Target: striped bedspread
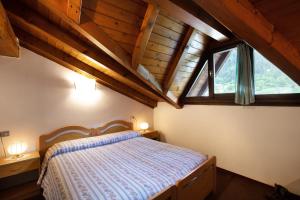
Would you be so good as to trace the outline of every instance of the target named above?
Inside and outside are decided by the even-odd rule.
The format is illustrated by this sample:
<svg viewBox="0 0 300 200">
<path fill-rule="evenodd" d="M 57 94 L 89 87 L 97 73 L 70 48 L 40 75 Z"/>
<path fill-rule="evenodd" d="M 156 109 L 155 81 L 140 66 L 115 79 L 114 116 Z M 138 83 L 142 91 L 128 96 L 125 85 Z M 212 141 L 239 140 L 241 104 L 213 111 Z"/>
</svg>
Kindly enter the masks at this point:
<svg viewBox="0 0 300 200">
<path fill-rule="evenodd" d="M 132 131 L 121 133 L 122 137 L 120 139 L 120 134 L 110 134 L 109 139 L 100 136 L 90 139 L 88 138 L 65 142 L 59 145 L 51 147 L 47 153 L 42 168 L 42 172 L 39 181 L 44 191 L 43 195 L 48 199 L 82 199 L 135 200 L 145 200 L 168 187 L 174 184 L 188 174 L 200 164 L 207 159 L 207 157 L 191 150 L 182 148 L 141 137 Z M 107 142 L 100 142 L 103 140 Z"/>
</svg>

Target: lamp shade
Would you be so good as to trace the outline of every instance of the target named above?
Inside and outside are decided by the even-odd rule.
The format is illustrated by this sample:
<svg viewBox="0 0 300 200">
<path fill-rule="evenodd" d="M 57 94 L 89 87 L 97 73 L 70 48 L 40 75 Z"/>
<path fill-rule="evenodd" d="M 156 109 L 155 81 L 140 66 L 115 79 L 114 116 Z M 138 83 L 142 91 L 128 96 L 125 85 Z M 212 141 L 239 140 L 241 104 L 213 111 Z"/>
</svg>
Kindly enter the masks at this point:
<svg viewBox="0 0 300 200">
<path fill-rule="evenodd" d="M 25 152 L 27 148 L 27 145 L 24 143 L 18 142 L 16 142 L 8 146 L 8 153 L 11 155 L 17 155 L 21 154 Z"/>
<path fill-rule="evenodd" d="M 149 128 L 149 124 L 147 122 L 144 122 L 140 123 L 140 129 L 145 130 L 147 130 Z"/>
</svg>

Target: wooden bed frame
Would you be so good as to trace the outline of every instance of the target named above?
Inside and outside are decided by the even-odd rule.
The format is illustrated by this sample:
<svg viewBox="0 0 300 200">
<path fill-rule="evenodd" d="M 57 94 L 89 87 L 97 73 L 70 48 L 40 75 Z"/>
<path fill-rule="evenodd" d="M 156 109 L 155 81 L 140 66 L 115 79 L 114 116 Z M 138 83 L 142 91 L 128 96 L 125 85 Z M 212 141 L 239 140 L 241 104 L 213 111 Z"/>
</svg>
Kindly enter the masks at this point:
<svg viewBox="0 0 300 200">
<path fill-rule="evenodd" d="M 210 192 L 215 192 L 216 186 L 216 157 L 210 157 L 193 171 L 181 180 L 177 181 L 176 185 L 170 187 L 159 193 L 151 198 L 153 200 L 194 200 L 192 199 L 203 200 Z M 70 126 L 58 129 L 45 135 L 41 135 L 39 139 L 40 154 L 41 158 L 43 158 L 48 148 L 56 143 L 68 140 L 76 139 L 95 136 L 133 129 L 132 123 L 120 120 L 116 120 L 108 123 L 103 126 L 96 128 L 89 129 L 84 127 L 78 126 Z"/>
</svg>

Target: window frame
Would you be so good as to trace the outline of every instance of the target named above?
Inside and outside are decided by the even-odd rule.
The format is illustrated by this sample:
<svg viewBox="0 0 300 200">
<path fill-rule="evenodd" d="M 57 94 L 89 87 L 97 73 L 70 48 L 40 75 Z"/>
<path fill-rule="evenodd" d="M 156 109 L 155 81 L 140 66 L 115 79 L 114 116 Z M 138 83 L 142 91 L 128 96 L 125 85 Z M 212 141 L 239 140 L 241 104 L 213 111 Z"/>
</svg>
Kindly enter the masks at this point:
<svg viewBox="0 0 300 200">
<path fill-rule="evenodd" d="M 216 53 L 237 47 L 238 43 L 239 44 L 243 42 L 237 42 L 235 43 L 226 45 L 222 47 L 215 48 L 208 52 L 208 55 L 205 56 L 204 61 L 200 61 L 198 65 L 202 65 L 199 70 L 195 70 L 195 73 L 199 73 L 204 66 L 206 59 L 208 63 L 208 80 L 209 92 L 208 96 L 204 96 L 188 97 L 186 96 L 190 89 L 189 85 L 193 85 L 196 80 L 193 76 L 197 76 L 198 74 L 192 76 L 190 80 L 193 82 L 186 85 L 186 91 L 181 94 L 184 95 L 179 98 L 180 105 L 188 105 L 230 105 L 241 106 L 234 103 L 235 93 L 231 93 L 215 94 L 214 91 L 214 66 L 213 55 Z M 296 106 L 296 107 L 300 106 L 300 93 L 292 93 L 290 94 L 255 94 L 255 103 L 248 105 L 251 106 Z M 253 48 L 251 48 L 251 58 L 252 62 L 254 61 Z"/>
</svg>

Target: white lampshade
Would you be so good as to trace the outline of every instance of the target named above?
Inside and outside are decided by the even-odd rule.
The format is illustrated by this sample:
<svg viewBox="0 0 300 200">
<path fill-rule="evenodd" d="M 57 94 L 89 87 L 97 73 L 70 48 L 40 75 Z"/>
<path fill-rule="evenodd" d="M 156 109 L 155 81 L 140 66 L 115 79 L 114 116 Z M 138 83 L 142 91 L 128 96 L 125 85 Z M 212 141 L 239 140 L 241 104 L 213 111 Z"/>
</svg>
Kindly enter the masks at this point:
<svg viewBox="0 0 300 200">
<path fill-rule="evenodd" d="M 140 123 L 140 129 L 145 130 L 147 130 L 149 128 L 149 124 L 147 122 L 144 122 Z"/>
<path fill-rule="evenodd" d="M 8 146 L 8 153 L 11 155 L 19 155 L 23 153 L 27 150 L 27 145 L 24 143 L 18 142 L 16 142 Z"/>
</svg>

